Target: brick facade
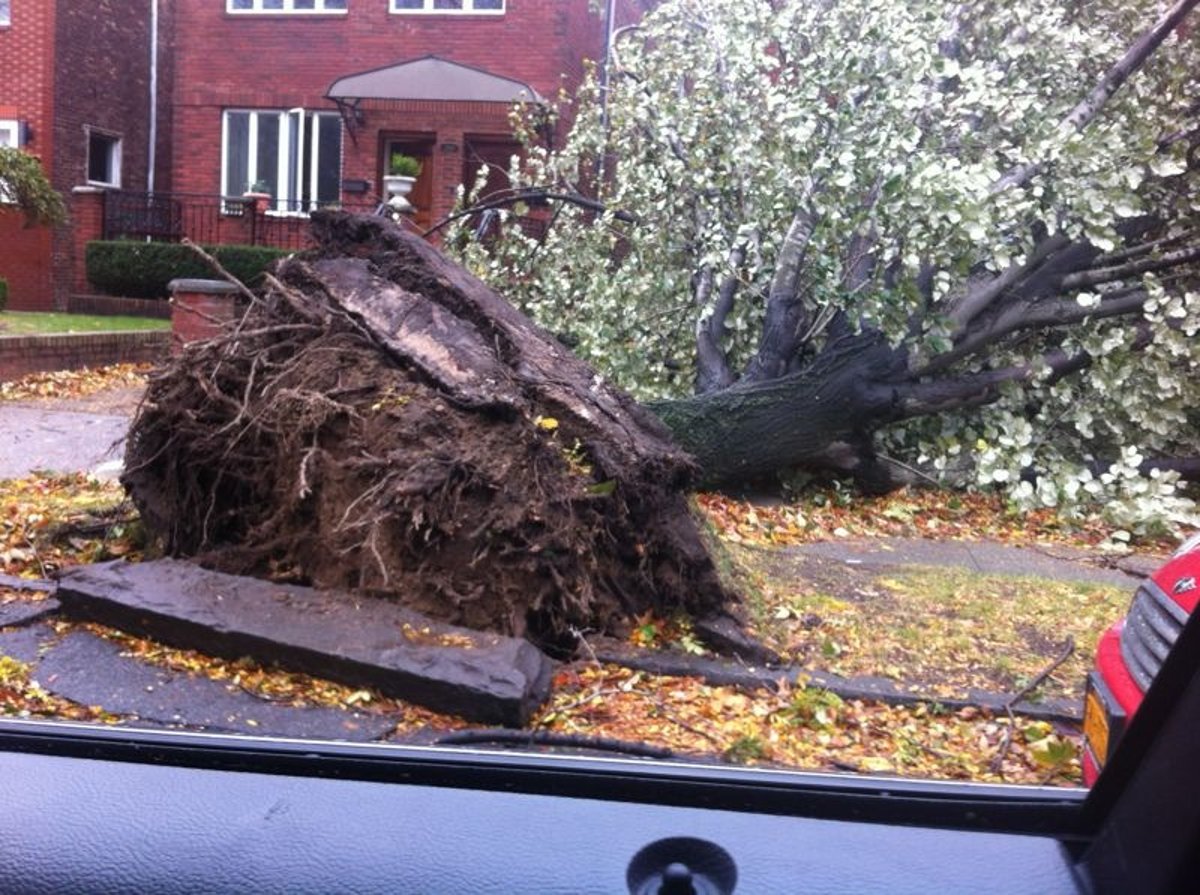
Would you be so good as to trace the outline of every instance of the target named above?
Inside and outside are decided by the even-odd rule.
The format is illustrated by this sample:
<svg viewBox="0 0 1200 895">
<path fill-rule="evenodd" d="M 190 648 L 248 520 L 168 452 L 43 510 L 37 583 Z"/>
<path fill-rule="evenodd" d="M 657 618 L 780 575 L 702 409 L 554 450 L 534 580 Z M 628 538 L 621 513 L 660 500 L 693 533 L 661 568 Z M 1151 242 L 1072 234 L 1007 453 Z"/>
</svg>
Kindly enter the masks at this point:
<svg viewBox="0 0 1200 895">
<path fill-rule="evenodd" d="M 0 27 L 0 118 L 26 122 L 29 135 L 27 150 L 40 156 L 47 169 L 53 164 L 52 117 L 53 38 L 56 3 L 13 2 L 11 12 L 11 25 Z M 46 229 L 28 230 L 19 214 L 0 205 L 0 276 L 8 280 L 10 309 L 50 308 L 53 300 L 50 279 L 50 234 Z"/>
<path fill-rule="evenodd" d="M 600 59 L 604 49 L 604 18 L 588 0 L 508 0 L 503 15 L 402 15 L 389 13 L 387 0 L 351 0 L 346 13 L 322 15 L 230 14 L 222 2 L 179 2 L 176 11 L 175 101 L 173 122 L 176 162 L 172 178 L 176 191 L 212 194 L 221 189 L 221 113 L 227 109 L 277 109 L 336 110 L 325 91 L 339 78 L 431 55 L 532 86 L 541 96 L 553 101 L 562 89 L 574 89 L 583 74 L 585 59 Z M 361 102 L 362 124 L 343 134 L 341 179 L 367 181 L 369 194 L 343 194 L 347 204 L 381 198 L 386 149 L 394 141 L 425 164 L 414 195 L 418 224 L 427 226 L 452 210 L 456 190 L 480 163 L 505 161 L 518 147 L 512 142 L 508 103 L 442 102 L 372 99 Z M 641 0 L 617 0 L 617 21 L 621 24 L 640 14 Z"/>
<path fill-rule="evenodd" d="M 9 280 L 10 306 L 17 309 L 65 308 L 70 293 L 90 292 L 83 268 L 86 242 L 101 235 L 104 197 L 88 191 L 88 141 L 92 131 L 121 139 L 121 187 L 125 190 L 167 192 L 214 198 L 222 194 L 222 115 L 230 109 L 338 111 L 325 92 L 338 78 L 431 55 L 529 85 L 549 101 L 578 84 L 587 59 L 601 59 L 605 47 L 604 5 L 587 0 L 507 0 L 503 15 L 392 14 L 387 0 L 351 0 L 344 14 L 230 14 L 225 0 L 14 0 L 11 26 L 0 27 L 0 117 L 27 121 L 32 136 L 26 148 L 40 156 L 56 188 L 71 200 L 72 222 L 54 230 L 23 230 L 17 216 L 0 212 L 0 275 Z M 361 121 L 341 130 L 340 200 L 348 207 L 372 207 L 380 200 L 388 148 L 419 156 L 424 165 L 413 195 L 416 224 L 426 227 L 450 212 L 458 189 L 483 162 L 502 169 L 514 151 L 507 102 L 375 100 L 360 103 Z M 303 241 L 303 218 L 221 215 L 213 233 L 224 243 L 277 232 L 291 244 Z M 150 173 L 151 10 L 158 14 L 158 110 L 153 179 Z M 614 0 L 617 26 L 636 19 L 651 0 Z M 355 181 L 366 184 L 366 193 L 344 188 Z"/>
<path fill-rule="evenodd" d="M 149 35 L 151 0 L 105 0 L 84 4 L 68 0 L 19 0 L 12 4 L 12 25 L 0 29 L 0 117 L 27 121 L 29 138 L 25 148 L 40 157 L 54 187 L 69 198 L 74 187 L 88 183 L 88 139 L 92 130 L 120 139 L 121 185 L 145 189 L 149 143 Z M 10 305 L 15 309 L 47 309 L 64 306 L 74 282 L 73 271 L 81 262 L 71 221 L 51 232 L 19 231 L 21 224 L 12 214 L 0 213 L 0 274 L 10 281 Z M 169 156 L 159 168 L 167 177 Z M 159 109 L 167 108 L 163 97 Z"/>
</svg>

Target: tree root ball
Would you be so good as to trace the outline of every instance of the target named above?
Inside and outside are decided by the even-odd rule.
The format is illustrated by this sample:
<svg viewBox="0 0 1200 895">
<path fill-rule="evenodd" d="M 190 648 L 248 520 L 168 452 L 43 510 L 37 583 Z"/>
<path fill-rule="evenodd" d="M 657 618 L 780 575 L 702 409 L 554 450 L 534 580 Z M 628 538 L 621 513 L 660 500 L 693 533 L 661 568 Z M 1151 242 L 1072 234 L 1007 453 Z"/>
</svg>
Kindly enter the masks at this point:
<svg viewBox="0 0 1200 895">
<path fill-rule="evenodd" d="M 585 632 L 621 634 L 640 613 L 712 615 L 736 599 L 721 585 L 685 496 L 696 470 L 659 422 L 477 280 L 422 241 L 377 218 L 323 212 L 312 223 L 321 248 L 285 259 L 249 301 L 244 317 L 215 340 L 191 344 L 154 375 L 131 428 L 123 483 L 170 555 L 196 556 L 210 568 L 391 598 L 441 621 L 527 637 L 562 654 Z"/>
</svg>

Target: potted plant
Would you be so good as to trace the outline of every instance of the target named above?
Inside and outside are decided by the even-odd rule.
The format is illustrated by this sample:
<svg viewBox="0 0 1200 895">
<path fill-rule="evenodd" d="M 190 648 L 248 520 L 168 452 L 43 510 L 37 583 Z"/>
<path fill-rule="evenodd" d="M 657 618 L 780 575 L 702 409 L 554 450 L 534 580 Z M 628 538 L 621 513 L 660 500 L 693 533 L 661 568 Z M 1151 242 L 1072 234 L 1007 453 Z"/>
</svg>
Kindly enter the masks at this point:
<svg viewBox="0 0 1200 895">
<path fill-rule="evenodd" d="M 411 191 L 422 168 L 422 163 L 415 157 L 397 151 L 390 154 L 387 174 L 383 178 L 384 190 L 388 197 L 389 204 L 404 210 L 411 210 L 411 206 L 406 197 Z"/>
<path fill-rule="evenodd" d="M 243 199 L 247 200 L 253 207 L 255 212 L 262 214 L 269 208 L 272 198 L 269 185 L 265 180 L 258 180 L 248 186 L 243 195 Z"/>
</svg>

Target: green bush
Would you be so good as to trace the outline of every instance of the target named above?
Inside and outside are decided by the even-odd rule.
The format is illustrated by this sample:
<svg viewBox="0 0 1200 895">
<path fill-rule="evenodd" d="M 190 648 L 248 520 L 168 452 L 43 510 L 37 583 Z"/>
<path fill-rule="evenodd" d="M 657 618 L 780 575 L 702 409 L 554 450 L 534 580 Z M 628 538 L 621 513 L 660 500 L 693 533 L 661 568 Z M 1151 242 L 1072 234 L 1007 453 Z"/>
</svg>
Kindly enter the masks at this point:
<svg viewBox="0 0 1200 895">
<path fill-rule="evenodd" d="M 7 307 L 8 295 L 8 286 L 7 282 L 4 278 L 0 278 L 0 312 L 4 311 Z"/>
<path fill-rule="evenodd" d="M 167 298 L 169 281 L 179 278 L 195 278 L 210 279 L 218 277 L 205 260 L 188 247 L 173 243 L 152 243 L 129 241 L 92 241 L 86 247 L 86 269 L 89 282 L 104 293 L 126 297 Z M 283 250 L 258 246 L 225 245 L 203 247 L 231 274 L 252 287 L 272 261 L 289 253 Z"/>
</svg>

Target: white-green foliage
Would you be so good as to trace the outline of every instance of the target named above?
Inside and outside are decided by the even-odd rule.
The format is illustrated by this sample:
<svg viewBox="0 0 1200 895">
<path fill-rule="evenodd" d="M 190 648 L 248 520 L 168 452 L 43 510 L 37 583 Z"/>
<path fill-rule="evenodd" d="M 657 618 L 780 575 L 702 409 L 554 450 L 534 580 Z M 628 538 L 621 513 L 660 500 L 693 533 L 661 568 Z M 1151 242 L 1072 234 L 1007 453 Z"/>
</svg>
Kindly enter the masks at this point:
<svg viewBox="0 0 1200 895">
<path fill-rule="evenodd" d="M 754 351 L 778 247 L 795 211 L 807 210 L 816 224 L 800 278 L 811 320 L 820 326 L 835 308 L 908 344 L 915 365 L 950 347 L 948 310 L 972 278 L 994 275 L 1026 259 L 1036 226 L 1090 241 L 1107 252 L 1119 247 L 1113 224 L 1151 209 L 1169 218 L 1174 233 L 1195 225 L 1200 207 L 1188 197 L 1183 141 L 1159 152 L 1158 139 L 1196 124 L 1187 107 L 1200 95 L 1200 40 L 1170 38 L 1081 134 L 1059 124 L 1162 9 L 1148 0 L 946 4 L 930 0 L 665 0 L 637 29 L 619 35 L 603 118 L 599 76 L 583 85 L 567 143 L 555 152 L 532 146 L 511 174 L 517 186 L 570 185 L 638 218 L 633 225 L 564 205 L 543 245 L 510 228 L 488 249 L 468 241 L 462 248 L 467 261 L 549 329 L 576 337 L 580 355 L 642 398 L 684 394 L 693 382 L 696 325 L 712 312 L 714 295 L 700 303 L 695 286 L 704 271 L 741 282 L 725 347 L 736 371 Z M 911 421 L 883 433 L 889 450 L 937 469 L 970 467 L 981 483 L 1003 484 L 1022 506 L 1105 503 L 1128 524 L 1184 513 L 1170 475 L 1141 480 L 1129 468 L 1135 454 L 1200 453 L 1195 412 L 1200 394 L 1193 337 L 1200 324 L 1200 293 L 1193 281 L 1144 277 L 1154 296 L 1140 320 L 1154 332 L 1150 348 L 1131 352 L 1139 319 L 1089 321 L 1048 335 L 1064 348 L 1087 348 L 1098 360 L 1089 371 L 1048 386 L 1026 385 L 986 408 Z M 987 358 L 962 360 L 955 373 L 1030 361 L 1046 350 L 1046 336 L 1027 336 L 990 347 Z M 845 283 L 854 236 L 869 232 L 880 262 L 868 284 L 852 291 Z M 992 190 L 1003 173 L 1025 162 L 1045 165 L 1025 189 Z M 931 303 L 915 287 L 922 263 L 936 269 Z M 1085 472 L 1089 459 L 1119 457 L 1123 462 L 1097 478 Z M 1019 471 L 1032 465 L 1043 473 L 1036 487 L 1020 483 Z M 1083 308 L 1099 302 L 1102 289 L 1070 295 Z M 917 338 L 909 330 L 915 314 L 923 321 Z"/>
</svg>

